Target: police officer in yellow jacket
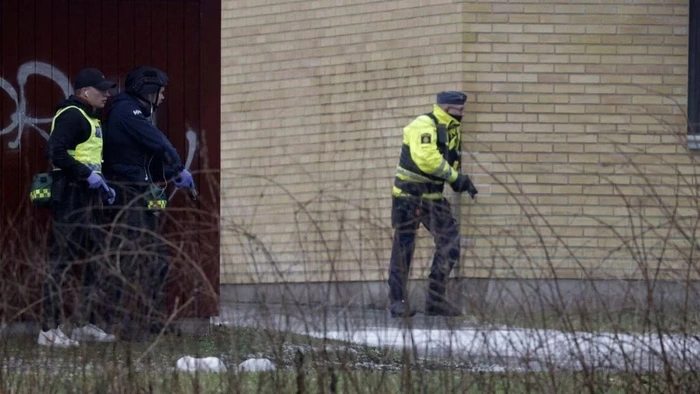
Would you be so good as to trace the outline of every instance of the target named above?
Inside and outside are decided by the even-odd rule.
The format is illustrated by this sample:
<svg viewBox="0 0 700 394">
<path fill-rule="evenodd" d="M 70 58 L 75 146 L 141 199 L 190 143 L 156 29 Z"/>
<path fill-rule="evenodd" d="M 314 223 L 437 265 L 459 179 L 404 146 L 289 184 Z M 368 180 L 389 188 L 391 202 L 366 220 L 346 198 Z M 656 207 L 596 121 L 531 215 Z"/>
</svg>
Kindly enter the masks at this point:
<svg viewBox="0 0 700 394">
<path fill-rule="evenodd" d="M 98 285 L 99 268 L 93 259 L 104 252 L 101 237 L 97 228 L 100 223 L 100 209 L 103 203 L 112 204 L 116 196 L 114 189 L 110 188 L 101 174 L 103 139 L 99 113 L 110 94 L 109 89 L 116 87 L 115 83 L 106 80 L 103 74 L 95 68 L 85 68 L 78 73 L 74 82 L 74 94 L 59 104 L 52 121 L 47 153 L 55 170 L 52 191 L 53 230 L 49 256 L 49 271 L 43 287 L 43 310 L 38 345 L 54 347 L 78 346 L 78 341 L 114 341 L 115 337 L 98 328 L 93 305 Z M 61 327 L 63 320 L 62 291 L 73 263 L 84 258 L 80 265 L 83 270 L 83 298 L 78 308 L 77 324 L 69 338 Z"/>
<path fill-rule="evenodd" d="M 407 305 L 407 280 L 415 245 L 415 236 L 421 222 L 434 237 L 435 249 L 430 275 L 425 310 L 425 315 L 458 316 L 462 312 L 446 301 L 445 296 L 447 277 L 459 259 L 460 254 L 458 229 L 449 204 L 443 195 L 444 183 L 448 183 L 455 192 L 468 192 L 473 199 L 478 192 L 468 176 L 459 172 L 461 145 L 460 124 L 467 95 L 457 91 L 446 91 L 438 94 L 432 112 L 416 117 L 403 131 L 403 144 L 394 182 L 392 197 L 392 224 L 394 235 L 388 282 L 389 286 L 390 310 L 392 317 L 413 316 L 416 310 Z"/>
</svg>

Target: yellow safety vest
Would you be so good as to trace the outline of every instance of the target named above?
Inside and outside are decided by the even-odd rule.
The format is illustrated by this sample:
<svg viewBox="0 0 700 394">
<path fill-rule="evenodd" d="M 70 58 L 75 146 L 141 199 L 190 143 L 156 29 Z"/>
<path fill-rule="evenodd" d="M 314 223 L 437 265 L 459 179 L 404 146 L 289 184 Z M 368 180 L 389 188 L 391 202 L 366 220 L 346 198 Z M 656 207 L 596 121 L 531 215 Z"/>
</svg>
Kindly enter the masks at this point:
<svg viewBox="0 0 700 394">
<path fill-rule="evenodd" d="M 56 119 L 65 111 L 73 108 L 78 110 L 85 118 L 91 126 L 90 137 L 85 141 L 77 145 L 74 150 L 68 150 L 68 154 L 73 157 L 79 162 L 86 165 L 92 170 L 97 172 L 101 172 L 102 155 L 103 145 L 102 133 L 100 120 L 87 115 L 84 110 L 76 106 L 69 106 L 59 110 L 52 119 L 51 134 L 54 129 Z"/>
</svg>

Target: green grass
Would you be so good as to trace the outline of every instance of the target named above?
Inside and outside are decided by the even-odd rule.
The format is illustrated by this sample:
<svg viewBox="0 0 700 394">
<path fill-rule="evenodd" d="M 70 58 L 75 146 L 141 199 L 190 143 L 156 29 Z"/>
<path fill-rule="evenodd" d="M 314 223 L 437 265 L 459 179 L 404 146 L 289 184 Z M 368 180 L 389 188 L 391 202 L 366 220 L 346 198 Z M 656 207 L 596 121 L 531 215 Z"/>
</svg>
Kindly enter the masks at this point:
<svg viewBox="0 0 700 394">
<path fill-rule="evenodd" d="M 84 344 L 75 349 L 49 349 L 37 346 L 34 337 L 19 336 L 5 337 L 0 342 L 0 393 L 252 393 L 567 393 L 681 393 L 700 392 L 700 378 L 690 373 L 654 374 L 627 374 L 604 371 L 569 372 L 560 370 L 520 373 L 475 372 L 468 363 L 451 360 L 416 360 L 412 353 L 373 348 L 293 334 L 247 328 L 215 327 L 210 336 L 164 335 L 154 342 L 140 343 Z M 222 359 L 229 369 L 225 374 L 177 372 L 174 367 L 177 359 L 186 355 L 201 357 L 215 356 Z M 279 370 L 263 373 L 237 373 L 234 368 L 241 362 L 250 357 L 264 357 L 272 360 Z"/>
<path fill-rule="evenodd" d="M 612 394 L 633 393 L 694 393 L 700 388 L 697 378 L 688 375 L 676 385 L 668 385 L 661 375 L 643 377 L 601 372 L 587 378 L 584 374 L 567 372 L 510 374 L 502 373 L 472 373 L 461 371 L 431 371 L 407 369 L 403 371 L 361 371 L 338 369 L 318 368 L 306 370 L 302 375 L 292 370 L 258 373 L 195 374 L 156 370 L 127 373 L 110 369 L 100 373 L 90 372 L 56 376 L 50 380 L 28 378 L 20 381 L 4 380 L 0 389 L 15 393 L 41 392 L 46 393 L 226 393 L 444 393 L 606 393 Z"/>
<path fill-rule="evenodd" d="M 197 384 L 204 384 L 208 387 L 217 387 L 223 384 L 228 388 L 238 383 L 230 378 L 237 365 L 248 358 L 263 357 L 272 360 L 279 370 L 297 370 L 300 364 L 302 370 L 314 369 L 320 365 L 338 368 L 368 368 L 399 369 L 403 356 L 398 352 L 327 340 L 289 333 L 248 328 L 235 328 L 213 327 L 211 335 L 164 335 L 142 343 L 119 342 L 107 344 L 85 343 L 76 348 L 64 349 L 50 349 L 36 345 L 34 336 L 13 336 L 1 338 L 0 344 L 0 392 L 133 392 L 167 392 Z M 197 357 L 219 357 L 232 372 L 221 376 L 197 375 L 201 382 L 193 381 L 194 374 L 174 372 L 176 360 L 186 355 Z M 258 384 L 256 378 L 243 383 L 248 386 Z M 125 391 L 114 387 L 129 388 Z M 266 383 L 270 379 L 266 378 L 261 382 Z"/>
<path fill-rule="evenodd" d="M 236 364 L 250 357 L 266 357 L 281 366 L 288 366 L 293 363 L 298 351 L 309 355 L 312 360 L 319 357 L 341 363 L 355 362 L 359 363 L 366 362 L 386 364 L 400 362 L 401 358 L 399 353 L 360 345 L 328 340 L 290 333 L 250 328 L 235 328 L 213 327 L 211 335 L 165 335 L 153 338 L 148 342 L 118 342 L 105 344 L 93 343 L 84 343 L 80 347 L 67 349 L 51 349 L 36 345 L 34 336 L 14 336 L 3 338 L 0 342 L 0 360 L 4 359 L 5 367 L 9 363 L 20 364 L 41 365 L 43 361 L 51 361 L 51 365 L 55 367 L 71 366 L 81 364 L 99 367 L 106 365 L 123 367 L 144 368 L 156 365 L 175 365 L 175 361 L 182 356 L 206 357 L 211 356 L 220 357 L 227 365 Z"/>
</svg>

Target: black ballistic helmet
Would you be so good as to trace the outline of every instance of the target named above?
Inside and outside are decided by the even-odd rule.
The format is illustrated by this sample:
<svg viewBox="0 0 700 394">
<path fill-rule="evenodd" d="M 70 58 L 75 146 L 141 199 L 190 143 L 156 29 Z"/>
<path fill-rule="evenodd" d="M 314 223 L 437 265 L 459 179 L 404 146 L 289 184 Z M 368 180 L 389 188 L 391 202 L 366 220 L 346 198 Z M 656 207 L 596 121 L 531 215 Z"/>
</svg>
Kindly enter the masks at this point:
<svg viewBox="0 0 700 394">
<path fill-rule="evenodd" d="M 131 92 L 143 96 L 159 92 L 161 87 L 167 86 L 168 82 L 168 77 L 166 73 L 157 68 L 149 66 L 139 66 L 131 71 L 127 76 L 125 83 L 125 88 L 127 92 Z"/>
</svg>

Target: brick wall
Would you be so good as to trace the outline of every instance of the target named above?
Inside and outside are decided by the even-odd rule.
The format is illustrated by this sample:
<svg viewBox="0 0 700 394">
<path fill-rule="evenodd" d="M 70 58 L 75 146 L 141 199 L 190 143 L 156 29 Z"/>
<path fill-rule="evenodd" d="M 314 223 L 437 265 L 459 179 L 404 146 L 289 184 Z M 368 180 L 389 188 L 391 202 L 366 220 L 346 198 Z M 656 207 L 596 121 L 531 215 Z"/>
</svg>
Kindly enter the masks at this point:
<svg viewBox="0 0 700 394">
<path fill-rule="evenodd" d="M 283 281 L 384 280 L 390 248 L 390 187 L 401 144 L 401 128 L 415 116 L 428 110 L 438 90 L 461 89 L 470 94 L 463 130 L 468 158 L 462 169 L 474 177 L 481 192 L 476 203 L 451 196 L 460 218 L 465 247 L 459 275 L 486 277 L 580 277 L 641 276 L 660 259 L 663 275 L 674 276 L 684 267 L 694 219 L 698 219 L 693 161 L 683 142 L 687 68 L 687 1 L 578 1 L 574 4 L 542 1 L 348 1 L 258 1 L 226 0 L 223 4 L 222 39 L 222 283 L 250 283 Z M 431 251 L 431 238 L 421 237 L 412 276 L 426 277 Z"/>
</svg>

